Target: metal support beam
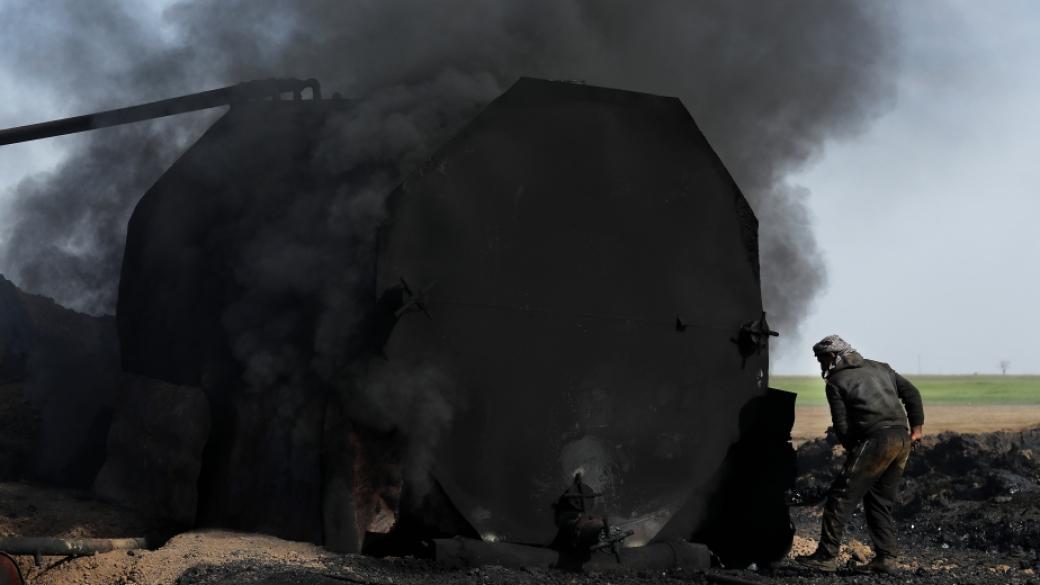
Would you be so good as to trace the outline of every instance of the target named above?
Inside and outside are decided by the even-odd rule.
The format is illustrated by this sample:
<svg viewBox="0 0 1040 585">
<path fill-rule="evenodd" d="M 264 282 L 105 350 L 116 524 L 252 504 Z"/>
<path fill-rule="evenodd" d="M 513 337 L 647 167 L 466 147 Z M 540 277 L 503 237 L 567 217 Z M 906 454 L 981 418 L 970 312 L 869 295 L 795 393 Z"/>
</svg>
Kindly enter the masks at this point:
<svg viewBox="0 0 1040 585">
<path fill-rule="evenodd" d="M 282 94 L 292 93 L 295 100 L 300 100 L 304 89 L 310 88 L 312 99 L 321 100 L 320 83 L 315 79 L 300 80 L 294 79 L 267 79 L 250 81 L 231 86 L 133 106 L 6 129 L 0 131 L 0 145 L 7 145 L 151 119 L 228 105 L 240 102 L 268 99 L 279 100 Z"/>
</svg>

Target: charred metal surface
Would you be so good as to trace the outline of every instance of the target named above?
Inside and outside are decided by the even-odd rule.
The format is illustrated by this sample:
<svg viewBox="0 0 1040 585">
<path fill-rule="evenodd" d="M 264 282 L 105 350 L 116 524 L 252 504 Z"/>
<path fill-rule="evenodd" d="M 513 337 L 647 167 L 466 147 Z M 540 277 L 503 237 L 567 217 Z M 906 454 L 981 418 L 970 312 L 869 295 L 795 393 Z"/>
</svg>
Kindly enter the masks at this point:
<svg viewBox="0 0 1040 585">
<path fill-rule="evenodd" d="M 704 524 L 722 460 L 738 438 L 741 409 L 766 392 L 768 350 L 761 342 L 745 357 L 731 343 L 734 333 L 763 314 L 753 242 L 757 222 L 736 186 L 678 99 L 524 78 L 490 105 L 393 193 L 377 250 L 336 247 L 333 262 L 366 277 L 336 290 L 339 302 L 362 308 L 343 354 L 356 361 L 332 378 L 310 370 L 323 315 L 316 295 L 331 274 L 306 274 L 310 288 L 279 282 L 265 288 L 240 277 L 245 256 L 260 260 L 243 225 L 276 228 L 305 189 L 319 209 L 347 180 L 313 162 L 330 154 L 320 140 L 344 122 L 334 113 L 351 105 L 334 100 L 258 101 L 236 104 L 143 196 L 130 221 L 119 294 L 118 323 L 125 371 L 204 389 L 214 418 L 198 484 L 201 523 L 237 527 L 356 550 L 367 529 L 378 528 L 399 494 L 370 484 L 392 471 L 378 467 L 360 423 L 372 378 L 412 384 L 406 398 L 420 404 L 434 391 L 427 378 L 401 381 L 414 366 L 451 386 L 449 425 L 421 438 L 429 449 L 432 480 L 409 505 L 402 485 L 397 520 L 412 534 L 466 533 L 493 540 L 548 544 L 555 533 L 549 506 L 578 471 L 598 494 L 595 513 L 633 533 L 628 545 L 685 538 Z M 301 363 L 299 379 L 250 386 L 240 339 L 229 333 L 238 318 L 248 335 L 266 335 Z M 377 432 L 406 438 L 415 430 L 400 422 Z M 357 167 L 350 176 L 376 174 L 380 168 Z M 237 312 L 244 298 L 263 311 Z M 251 327 L 266 318 L 272 327 Z"/>
<path fill-rule="evenodd" d="M 738 412 L 749 400 L 764 393 L 768 353 L 761 351 L 742 359 L 730 340 L 736 330 L 762 314 L 756 263 L 748 245 L 754 224 L 741 194 L 681 103 L 677 99 L 573 84 L 523 79 L 490 105 L 395 193 L 379 259 L 379 286 L 393 287 L 403 275 L 413 282 L 438 282 L 425 304 L 436 318 L 405 314 L 398 323 L 385 351 L 390 363 L 420 360 L 438 365 L 462 390 L 465 406 L 438 447 L 434 473 L 463 514 L 485 537 L 544 544 L 554 537 L 545 512 L 577 470 L 602 497 L 601 513 L 615 523 L 636 521 L 634 543 L 687 536 L 703 520 L 705 497 L 683 508 L 691 493 L 703 492 L 737 435 Z"/>
<path fill-rule="evenodd" d="M 310 374 L 254 391 L 244 376 L 247 360 L 235 356 L 234 345 L 251 334 L 264 335 L 306 364 L 312 353 L 320 316 L 319 302 L 281 275 L 272 275 L 286 285 L 264 289 L 240 278 L 245 263 L 261 257 L 247 247 L 263 234 L 242 233 L 242 218 L 268 214 L 273 226 L 305 189 L 332 194 L 338 186 L 337 177 L 315 172 L 311 164 L 323 128 L 346 103 L 333 100 L 253 101 L 236 105 L 210 128 L 150 189 L 136 207 L 129 224 L 118 299 L 117 317 L 125 371 L 180 385 L 204 388 L 213 422 L 199 477 L 199 523 L 267 532 L 291 539 L 323 542 L 325 424 L 331 389 Z M 388 334 L 397 304 L 391 297 L 379 305 L 370 286 L 343 291 L 345 301 L 383 309 L 365 323 Z M 341 249 L 341 265 L 352 270 L 366 271 L 355 250 Z M 359 354 L 369 350 L 371 333 L 357 331 L 352 351 Z M 260 313 L 276 324 L 265 330 Z"/>
<path fill-rule="evenodd" d="M 750 321 L 742 325 L 736 337 L 732 339 L 741 355 L 745 359 L 751 355 L 768 350 L 768 345 L 769 337 L 774 337 L 779 335 L 779 333 L 771 329 L 766 320 L 766 315 L 763 310 L 761 317 L 753 321 Z"/>
<path fill-rule="evenodd" d="M 174 529 L 184 529 L 195 526 L 198 496 L 197 491 L 202 451 L 209 437 L 211 422 L 208 402 L 200 388 L 177 386 L 161 381 L 125 374 L 116 398 L 112 423 L 109 428 L 105 461 L 93 484 L 93 492 L 104 499 L 138 511 Z"/>
<path fill-rule="evenodd" d="M 137 205 L 130 220 L 120 282 L 117 316 L 125 371 L 184 385 L 201 386 L 203 375 L 235 378 L 235 373 L 225 371 L 235 363 L 223 320 L 228 306 L 248 293 L 247 289 L 233 274 L 245 251 L 240 248 L 242 235 L 236 232 L 236 218 L 254 208 L 279 210 L 290 207 L 297 188 L 336 189 L 334 176 L 311 177 L 310 161 L 316 147 L 315 140 L 331 115 L 343 106 L 333 101 L 306 101 L 258 102 L 237 105 L 223 117 L 156 182 Z M 305 345 L 313 338 L 310 331 L 286 332 L 287 342 Z M 307 311 L 300 299 L 272 299 L 272 304 L 292 304 L 294 310 Z M 344 250 L 344 265 L 352 259 Z"/>
</svg>

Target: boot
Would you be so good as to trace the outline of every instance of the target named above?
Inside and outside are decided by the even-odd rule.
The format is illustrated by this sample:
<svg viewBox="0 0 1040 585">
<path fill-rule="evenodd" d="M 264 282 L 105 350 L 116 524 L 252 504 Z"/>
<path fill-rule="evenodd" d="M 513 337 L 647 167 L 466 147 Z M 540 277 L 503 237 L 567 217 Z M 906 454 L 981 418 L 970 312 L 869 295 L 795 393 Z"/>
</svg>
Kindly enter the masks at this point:
<svg viewBox="0 0 1040 585">
<path fill-rule="evenodd" d="M 830 556 L 818 550 L 810 555 L 804 555 L 796 557 L 795 561 L 805 567 L 819 571 L 826 572 L 835 572 L 838 567 L 838 561 L 837 557 Z"/>
<path fill-rule="evenodd" d="M 899 568 L 895 558 L 886 556 L 875 556 L 875 558 L 865 566 L 868 570 L 873 572 L 891 575 L 898 574 Z"/>
</svg>

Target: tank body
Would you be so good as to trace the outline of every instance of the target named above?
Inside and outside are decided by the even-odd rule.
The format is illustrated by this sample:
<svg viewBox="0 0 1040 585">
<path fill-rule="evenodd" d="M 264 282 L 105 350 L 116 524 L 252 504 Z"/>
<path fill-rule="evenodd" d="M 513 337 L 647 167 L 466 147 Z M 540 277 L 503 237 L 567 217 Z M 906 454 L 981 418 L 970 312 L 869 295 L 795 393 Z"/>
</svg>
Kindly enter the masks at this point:
<svg viewBox="0 0 1040 585">
<path fill-rule="evenodd" d="M 350 114 L 330 101 L 246 104 L 233 107 L 145 195 L 131 218 L 117 313 L 125 371 L 204 389 L 214 416 L 198 489 L 201 521 L 356 548 L 372 521 L 363 482 L 402 482 L 398 471 L 365 472 L 357 461 L 398 457 L 401 467 L 411 465 L 409 441 L 429 447 L 421 464 L 467 526 L 484 538 L 548 544 L 554 531 L 550 506 L 578 470 L 599 495 L 596 506 L 615 523 L 633 527 L 633 544 L 691 536 L 702 525 L 728 449 L 739 440 L 741 409 L 767 392 L 768 349 L 740 352 L 740 328 L 762 316 L 755 217 L 740 191 L 678 98 L 523 78 L 488 106 L 388 196 L 385 222 L 360 227 L 373 234 L 343 234 L 333 247 L 285 224 L 300 216 L 300 201 L 332 201 L 364 168 L 345 178 L 315 163 L 330 154 L 324 138 Z M 298 251 L 327 250 L 350 277 L 300 266 L 297 272 L 257 270 L 257 259 L 284 252 L 279 245 Z M 338 323 L 352 328 L 331 371 L 325 358 L 330 290 L 356 311 Z M 405 410 L 440 408 L 437 429 L 419 429 L 426 417 L 387 417 L 393 425 L 372 425 L 370 411 L 375 406 Z M 402 502 L 385 493 L 375 499 L 392 510 Z M 266 371 L 255 361 L 268 358 L 286 360 Z M 375 388 L 373 371 L 394 373 Z"/>
<path fill-rule="evenodd" d="M 549 507 L 577 470 L 601 496 L 597 503 L 616 524 L 626 523 L 637 532 L 634 542 L 687 536 L 703 517 L 703 499 L 728 448 L 738 437 L 738 412 L 753 397 L 765 394 L 768 362 L 764 351 L 744 359 L 733 342 L 743 324 L 758 318 L 762 310 L 757 260 L 756 221 L 742 195 L 679 99 L 574 84 L 523 79 L 494 102 L 402 186 L 391 201 L 391 222 L 385 229 L 378 258 L 380 288 L 405 278 L 415 289 L 429 287 L 429 317 L 413 312 L 398 323 L 385 352 L 391 362 L 438 369 L 461 390 L 462 405 L 437 449 L 433 471 L 453 501 L 484 537 L 536 543 L 552 540 Z"/>
</svg>

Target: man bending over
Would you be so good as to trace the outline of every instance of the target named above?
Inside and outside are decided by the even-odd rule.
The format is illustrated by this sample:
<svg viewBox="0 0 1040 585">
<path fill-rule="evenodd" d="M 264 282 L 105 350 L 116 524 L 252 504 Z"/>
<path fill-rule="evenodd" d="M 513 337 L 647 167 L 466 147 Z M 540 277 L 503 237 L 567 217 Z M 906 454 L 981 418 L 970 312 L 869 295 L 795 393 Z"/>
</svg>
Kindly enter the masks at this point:
<svg viewBox="0 0 1040 585">
<path fill-rule="evenodd" d="M 811 555 L 798 557 L 796 561 L 808 567 L 825 571 L 835 571 L 838 565 L 837 559 L 845 527 L 858 502 L 863 500 L 868 529 L 874 545 L 875 557 L 867 567 L 877 572 L 894 573 L 897 569 L 896 527 L 892 514 L 899 484 L 912 444 L 922 438 L 924 417 L 921 397 L 916 387 L 885 363 L 865 359 L 838 335 L 829 335 L 812 347 L 827 385 L 826 396 L 830 407 L 834 429 L 846 452 L 846 461 L 842 472 L 832 484 L 823 513 L 821 535 L 817 550 Z"/>
</svg>

